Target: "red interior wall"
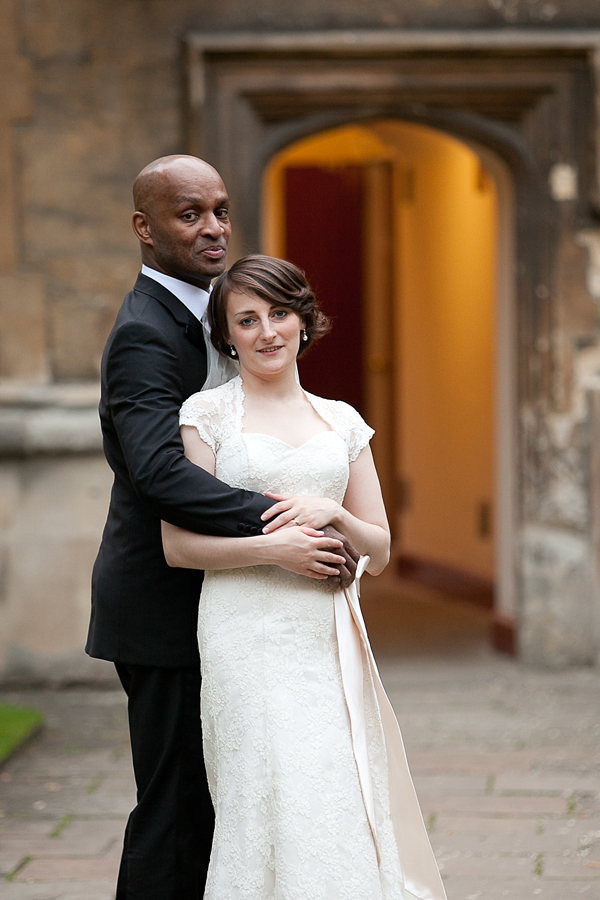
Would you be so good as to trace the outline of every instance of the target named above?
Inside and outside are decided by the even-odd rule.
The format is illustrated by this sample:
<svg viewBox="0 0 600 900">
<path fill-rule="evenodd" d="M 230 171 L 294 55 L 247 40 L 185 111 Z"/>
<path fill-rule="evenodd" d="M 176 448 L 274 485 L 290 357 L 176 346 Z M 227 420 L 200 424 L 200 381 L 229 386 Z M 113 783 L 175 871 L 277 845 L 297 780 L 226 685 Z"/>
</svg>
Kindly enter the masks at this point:
<svg viewBox="0 0 600 900">
<path fill-rule="evenodd" d="M 306 390 L 319 395 L 344 400 L 361 411 L 363 406 L 362 299 L 363 269 L 362 235 L 363 189 L 362 169 L 358 165 L 340 168 L 292 167 L 285 170 L 285 198 L 286 257 L 305 271 L 324 312 L 333 319 L 332 331 L 317 343 L 299 363 L 301 383 Z"/>
</svg>

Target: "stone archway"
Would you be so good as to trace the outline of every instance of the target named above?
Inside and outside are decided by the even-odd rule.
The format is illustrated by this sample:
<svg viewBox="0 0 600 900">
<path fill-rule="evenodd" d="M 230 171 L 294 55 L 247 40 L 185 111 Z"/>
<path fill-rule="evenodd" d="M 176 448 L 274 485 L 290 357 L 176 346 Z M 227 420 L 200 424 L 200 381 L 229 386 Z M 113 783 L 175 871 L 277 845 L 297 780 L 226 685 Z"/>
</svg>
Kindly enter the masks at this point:
<svg viewBox="0 0 600 900">
<path fill-rule="evenodd" d="M 515 554 L 521 656 L 532 663 L 555 666 L 593 661 L 596 651 L 594 632 L 597 602 L 590 481 L 592 424 L 582 385 L 577 382 L 579 348 L 598 344 L 595 307 L 585 285 L 585 252 L 576 243 L 577 232 L 592 223 L 591 204 L 596 194 L 593 73 L 591 51 L 596 35 L 570 35 L 568 47 L 546 34 L 470 33 L 468 49 L 463 35 L 390 32 L 376 33 L 262 34 L 189 35 L 186 41 L 188 88 L 188 148 L 211 161 L 221 172 L 232 195 L 236 225 L 235 254 L 259 249 L 261 171 L 274 152 L 295 139 L 343 123 L 390 117 L 429 125 L 493 151 L 508 165 L 514 182 L 516 203 L 516 327 L 518 458 L 514 480 L 518 485 Z"/>
</svg>

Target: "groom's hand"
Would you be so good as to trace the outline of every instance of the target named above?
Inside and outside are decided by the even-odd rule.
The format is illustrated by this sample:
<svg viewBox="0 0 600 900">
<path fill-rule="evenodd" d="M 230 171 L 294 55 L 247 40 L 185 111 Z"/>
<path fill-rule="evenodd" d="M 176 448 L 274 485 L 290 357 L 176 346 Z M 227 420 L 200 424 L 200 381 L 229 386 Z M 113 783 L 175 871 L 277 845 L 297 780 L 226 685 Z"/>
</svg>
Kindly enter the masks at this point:
<svg viewBox="0 0 600 900">
<path fill-rule="evenodd" d="M 332 575 L 327 578 L 327 582 L 333 587 L 340 587 L 345 588 L 350 586 L 355 578 L 357 566 L 360 555 L 344 535 L 339 532 L 330 524 L 320 529 L 325 536 L 342 542 L 342 548 L 336 547 L 334 552 L 340 556 L 344 556 L 346 561 L 343 565 L 336 563 L 335 566 L 339 571 L 339 575 Z"/>
</svg>

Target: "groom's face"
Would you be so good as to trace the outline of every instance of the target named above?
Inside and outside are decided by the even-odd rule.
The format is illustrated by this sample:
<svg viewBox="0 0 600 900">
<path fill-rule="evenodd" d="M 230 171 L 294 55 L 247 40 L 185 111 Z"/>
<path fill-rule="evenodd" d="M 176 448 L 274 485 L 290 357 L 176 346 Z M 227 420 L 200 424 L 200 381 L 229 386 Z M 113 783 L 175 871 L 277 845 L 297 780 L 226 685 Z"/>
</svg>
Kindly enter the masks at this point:
<svg viewBox="0 0 600 900">
<path fill-rule="evenodd" d="M 225 270 L 227 247 L 231 231 L 229 216 L 229 199 L 224 185 L 217 172 L 205 163 L 186 159 L 176 161 L 155 175 L 149 201 L 143 213 L 138 213 L 137 227 L 134 216 L 134 227 L 143 244 L 143 260 L 147 265 L 187 282 L 207 288 L 211 280 Z"/>
</svg>

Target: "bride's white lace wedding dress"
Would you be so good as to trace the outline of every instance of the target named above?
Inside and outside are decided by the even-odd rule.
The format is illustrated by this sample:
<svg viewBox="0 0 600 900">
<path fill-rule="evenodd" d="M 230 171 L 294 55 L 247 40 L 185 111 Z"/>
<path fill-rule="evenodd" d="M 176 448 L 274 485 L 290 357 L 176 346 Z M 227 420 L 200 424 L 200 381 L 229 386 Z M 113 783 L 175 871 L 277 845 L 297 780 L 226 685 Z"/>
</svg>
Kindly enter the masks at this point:
<svg viewBox="0 0 600 900">
<path fill-rule="evenodd" d="M 385 737 L 368 654 L 359 649 L 362 739 L 350 719 L 347 690 L 342 678 L 332 590 L 321 583 L 269 566 L 206 572 L 200 603 L 199 640 L 202 665 L 202 716 L 206 767 L 217 820 L 204 900 L 412 900 L 413 896 L 436 900 L 444 894 L 426 885 L 417 895 L 413 884 L 406 886 L 397 848 L 398 831 L 392 820 Z M 243 432 L 243 387 L 239 376 L 225 385 L 190 397 L 181 408 L 180 422 L 197 428 L 202 439 L 216 452 L 216 476 L 230 485 L 251 490 L 326 496 L 341 503 L 347 486 L 349 466 L 374 433 L 348 404 L 307 396 L 322 420 L 324 430 L 297 448 L 269 435 Z M 361 742 L 369 759 L 359 772 L 357 745 Z"/>
</svg>

